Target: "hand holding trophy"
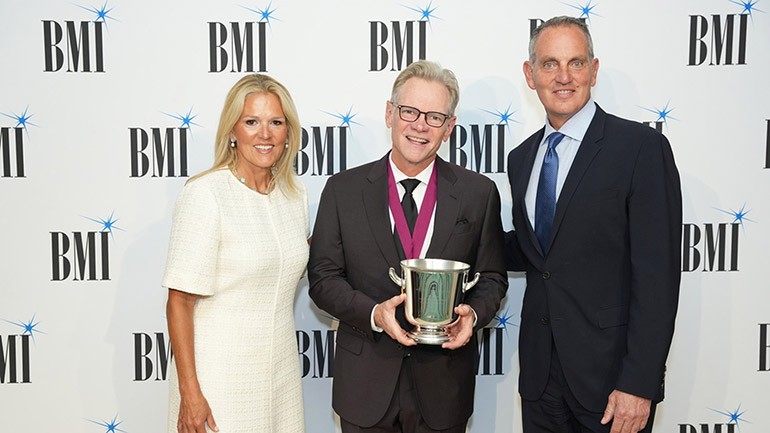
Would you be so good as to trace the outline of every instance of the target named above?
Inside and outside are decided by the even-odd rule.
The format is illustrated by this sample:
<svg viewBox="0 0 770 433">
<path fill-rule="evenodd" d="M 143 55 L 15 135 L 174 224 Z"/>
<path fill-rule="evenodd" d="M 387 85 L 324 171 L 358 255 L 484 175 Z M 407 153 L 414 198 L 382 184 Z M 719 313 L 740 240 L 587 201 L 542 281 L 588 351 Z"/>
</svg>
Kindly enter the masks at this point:
<svg viewBox="0 0 770 433">
<path fill-rule="evenodd" d="M 389 268 L 389 275 L 392 281 L 398 285 L 407 296 L 405 304 L 407 321 L 416 324 L 416 328 L 407 334 L 418 343 L 440 345 L 449 340 L 445 327 L 452 322 L 454 315 L 454 308 L 461 303 L 463 294 L 477 283 L 480 276 L 477 272 L 471 282 L 467 281 L 470 268 L 468 264 L 462 262 L 442 259 L 411 259 L 401 261 L 402 277 L 399 277 L 393 268 Z"/>
</svg>

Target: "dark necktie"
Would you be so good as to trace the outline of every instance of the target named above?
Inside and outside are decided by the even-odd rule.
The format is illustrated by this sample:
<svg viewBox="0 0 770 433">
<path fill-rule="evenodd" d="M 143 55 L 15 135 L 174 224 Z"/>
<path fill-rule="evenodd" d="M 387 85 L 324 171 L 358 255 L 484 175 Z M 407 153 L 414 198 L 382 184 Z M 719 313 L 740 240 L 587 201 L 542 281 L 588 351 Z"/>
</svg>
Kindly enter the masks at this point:
<svg viewBox="0 0 770 433">
<path fill-rule="evenodd" d="M 418 213 L 417 206 L 412 194 L 415 188 L 419 185 L 420 181 L 418 179 L 408 178 L 400 181 L 405 190 L 401 203 L 408 226 L 411 234 L 413 232 Z"/>
<path fill-rule="evenodd" d="M 548 243 L 550 239 L 555 212 L 556 202 L 556 188 L 558 169 L 558 155 L 555 148 L 563 138 L 564 134 L 557 132 L 552 132 L 547 139 L 547 148 L 540 174 L 536 197 L 535 218 L 535 232 L 544 255 L 548 252 Z"/>
</svg>

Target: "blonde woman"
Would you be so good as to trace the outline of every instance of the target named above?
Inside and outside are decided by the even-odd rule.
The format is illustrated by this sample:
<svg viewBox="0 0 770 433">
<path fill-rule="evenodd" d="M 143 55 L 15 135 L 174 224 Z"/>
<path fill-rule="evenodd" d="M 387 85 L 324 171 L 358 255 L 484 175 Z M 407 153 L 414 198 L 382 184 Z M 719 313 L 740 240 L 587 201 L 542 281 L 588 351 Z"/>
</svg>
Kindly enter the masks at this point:
<svg viewBox="0 0 770 433">
<path fill-rule="evenodd" d="M 173 433 L 238 432 L 304 432 L 304 420 L 293 312 L 294 295 L 308 259 L 308 213 L 306 191 L 294 172 L 293 163 L 299 148 L 300 126 L 295 106 L 287 89 L 268 75 L 256 74 L 243 77 L 229 91 L 220 117 L 215 146 L 215 162 L 211 168 L 191 178 L 184 187 L 176 203 L 163 286 L 168 289 L 167 318 L 176 368 L 170 376 L 168 431 Z"/>
</svg>

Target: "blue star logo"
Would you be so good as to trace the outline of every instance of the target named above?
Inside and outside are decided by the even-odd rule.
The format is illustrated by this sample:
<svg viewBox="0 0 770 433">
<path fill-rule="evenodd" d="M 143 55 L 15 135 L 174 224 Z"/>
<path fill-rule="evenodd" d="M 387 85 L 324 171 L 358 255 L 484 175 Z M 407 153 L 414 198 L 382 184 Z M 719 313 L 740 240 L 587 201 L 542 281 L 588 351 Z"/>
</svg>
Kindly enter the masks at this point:
<svg viewBox="0 0 770 433">
<path fill-rule="evenodd" d="M 744 7 L 740 14 L 748 14 L 753 20 L 753 12 L 756 11 L 765 13 L 763 11 L 754 7 L 758 2 L 760 0 L 728 0 L 732 3 Z"/>
<path fill-rule="evenodd" d="M 573 4 L 562 3 L 573 8 L 581 12 L 578 18 L 586 18 L 590 21 L 591 16 L 601 16 L 592 11 L 598 5 L 591 5 L 592 1 L 590 0 L 584 5 L 578 4 L 573 5 Z"/>
<path fill-rule="evenodd" d="M 35 126 L 39 126 L 29 121 L 33 114 L 28 114 L 28 105 L 20 115 L 15 113 L 8 114 L 4 113 L 0 113 L 4 116 L 9 118 L 17 122 L 15 127 L 21 127 L 26 130 L 28 125 Z"/>
<path fill-rule="evenodd" d="M 420 14 L 420 21 L 426 21 L 430 24 L 432 18 L 441 19 L 433 14 L 437 7 L 432 7 L 432 0 L 426 7 L 422 8 L 403 5 L 401 5 L 407 8 Z"/>
<path fill-rule="evenodd" d="M 105 233 L 105 231 L 109 232 L 111 237 L 114 239 L 114 235 L 113 230 L 117 230 L 126 231 L 114 224 L 119 220 L 117 219 L 113 219 L 114 215 L 114 210 L 107 219 L 94 218 L 83 216 L 85 218 L 96 223 L 100 224 L 102 227 L 100 231 Z"/>
<path fill-rule="evenodd" d="M 640 106 L 640 108 L 653 113 L 658 116 L 655 122 L 661 121 L 667 126 L 667 119 L 679 120 L 669 115 L 673 110 L 673 108 L 669 108 L 670 101 L 668 101 L 663 108 L 659 109 L 660 108 L 648 108 Z"/>
<path fill-rule="evenodd" d="M 508 309 L 506 309 L 501 316 L 495 316 L 494 318 L 497 322 L 496 328 L 503 328 L 507 336 L 508 330 L 508 326 L 519 326 L 512 323 L 511 320 L 514 316 L 508 314 Z"/>
<path fill-rule="evenodd" d="M 46 333 L 36 328 L 41 322 L 35 322 L 36 312 L 31 319 L 26 323 L 22 321 L 14 322 L 3 319 L 6 322 L 17 326 L 23 329 L 22 335 L 30 335 L 34 341 L 35 337 L 35 333 L 45 334 Z"/>
<path fill-rule="evenodd" d="M 118 426 L 124 422 L 122 421 L 117 421 L 117 415 L 110 421 L 103 421 L 99 422 L 91 420 L 86 420 L 88 421 L 106 428 L 104 433 L 108 433 L 125 432 L 125 430 L 119 429 Z"/>
<path fill-rule="evenodd" d="M 746 210 L 746 203 L 744 203 L 742 207 L 737 211 L 731 209 L 727 210 L 716 208 L 715 209 L 726 214 L 730 215 L 733 219 L 732 223 L 737 223 L 743 226 L 744 221 L 757 222 L 745 217 L 752 210 Z"/>
<path fill-rule="evenodd" d="M 508 129 L 510 128 L 509 122 L 521 123 L 512 118 L 516 111 L 510 111 L 511 106 L 510 103 L 504 112 L 498 111 L 493 111 L 482 109 L 481 110 L 498 118 L 497 124 L 505 124 Z"/>
<path fill-rule="evenodd" d="M 193 115 L 192 112 L 192 108 L 190 108 L 186 114 L 171 114 L 163 112 L 162 113 L 168 116 L 178 120 L 181 122 L 179 126 L 181 128 L 187 128 L 192 134 L 192 130 L 191 128 L 193 125 L 198 126 L 202 126 L 192 121 L 198 116 L 197 114 Z"/>
<path fill-rule="evenodd" d="M 722 411 L 714 409 L 710 409 L 713 411 L 719 413 L 728 417 L 728 424 L 735 424 L 738 428 L 740 432 L 740 422 L 751 423 L 741 417 L 747 411 L 740 411 L 741 404 L 739 404 L 737 408 L 733 412 L 727 411 Z"/>
<path fill-rule="evenodd" d="M 351 124 L 361 125 L 361 124 L 352 120 L 358 113 L 352 113 L 352 105 L 345 114 L 339 113 L 332 113 L 321 110 L 324 113 L 337 118 L 340 119 L 340 127 L 344 126 L 351 127 Z"/>
<path fill-rule="evenodd" d="M 118 21 L 114 18 L 108 15 L 114 8 L 108 8 L 107 5 L 108 1 L 104 1 L 106 2 L 100 8 L 92 7 L 88 7 L 77 5 L 77 6 L 94 14 L 95 14 L 96 18 L 95 17 L 94 22 L 102 21 L 106 25 L 108 19 Z"/>
<path fill-rule="evenodd" d="M 255 9 L 244 6 L 241 7 L 255 13 L 260 16 L 259 22 L 266 22 L 271 29 L 271 20 L 282 21 L 272 15 L 277 9 L 271 9 L 272 3 L 271 1 L 265 9 L 256 8 Z"/>
</svg>

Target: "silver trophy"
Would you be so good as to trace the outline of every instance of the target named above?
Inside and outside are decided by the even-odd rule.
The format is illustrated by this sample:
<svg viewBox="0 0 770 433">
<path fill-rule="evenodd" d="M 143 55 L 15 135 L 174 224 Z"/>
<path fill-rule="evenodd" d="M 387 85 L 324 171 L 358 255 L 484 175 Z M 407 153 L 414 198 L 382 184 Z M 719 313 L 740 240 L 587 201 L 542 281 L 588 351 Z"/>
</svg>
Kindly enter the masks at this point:
<svg viewBox="0 0 770 433">
<path fill-rule="evenodd" d="M 468 264 L 462 262 L 442 259 L 409 259 L 400 261 L 403 277 L 399 277 L 393 267 L 389 268 L 389 275 L 393 282 L 400 286 L 407 296 L 405 304 L 407 319 L 417 327 L 408 335 L 418 343 L 438 345 L 449 340 L 445 330 L 445 326 L 451 323 L 454 317 L 454 309 L 461 301 L 459 294 L 464 293 L 471 288 L 478 282 L 480 274 L 476 273 L 473 281 L 467 281 L 470 268 Z"/>
</svg>

